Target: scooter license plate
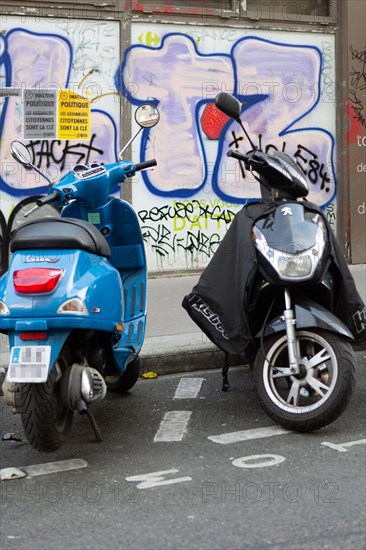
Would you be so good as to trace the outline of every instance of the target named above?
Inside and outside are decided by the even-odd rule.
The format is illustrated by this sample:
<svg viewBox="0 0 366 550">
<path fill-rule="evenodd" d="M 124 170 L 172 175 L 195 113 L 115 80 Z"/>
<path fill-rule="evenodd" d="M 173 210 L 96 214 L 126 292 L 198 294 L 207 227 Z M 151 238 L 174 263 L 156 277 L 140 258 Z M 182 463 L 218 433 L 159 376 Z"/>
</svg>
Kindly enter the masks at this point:
<svg viewBox="0 0 366 550">
<path fill-rule="evenodd" d="M 8 382 L 27 383 L 39 383 L 44 382 L 47 380 L 49 369 L 51 353 L 51 346 L 17 346 L 12 348 L 7 376 Z"/>
</svg>

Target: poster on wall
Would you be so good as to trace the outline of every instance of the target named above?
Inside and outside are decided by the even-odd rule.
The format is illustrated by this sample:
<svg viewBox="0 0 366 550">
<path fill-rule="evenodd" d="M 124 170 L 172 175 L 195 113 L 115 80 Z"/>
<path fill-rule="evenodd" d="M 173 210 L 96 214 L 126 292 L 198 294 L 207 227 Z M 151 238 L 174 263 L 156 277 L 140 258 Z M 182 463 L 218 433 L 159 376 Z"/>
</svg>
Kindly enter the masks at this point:
<svg viewBox="0 0 366 550">
<path fill-rule="evenodd" d="M 154 271 L 201 269 L 210 261 L 234 216 L 243 205 L 259 196 L 259 185 L 250 173 L 244 174 L 236 160 L 226 157 L 228 149 L 248 151 L 251 147 L 238 125 L 216 109 L 214 99 L 219 91 L 233 92 L 242 104 L 242 119 L 254 143 L 266 153 L 276 148 L 293 156 L 308 178 L 310 189 L 309 199 L 323 207 L 331 224 L 335 229 L 337 184 L 335 166 L 335 65 L 334 36 L 326 34 L 230 29 L 206 26 L 202 27 L 136 23 L 132 25 L 132 41 L 123 58 L 118 81 L 123 94 L 135 105 L 147 100 L 158 107 L 161 117 L 157 127 L 143 132 L 139 148 L 135 147 L 135 157 L 143 160 L 153 157 L 159 162 L 155 170 L 143 173 L 143 180 L 133 185 L 133 203 L 142 225 L 150 269 Z"/>
<path fill-rule="evenodd" d="M 52 181 L 56 181 L 77 163 L 100 162 L 108 163 L 115 162 L 120 144 L 120 96 L 115 85 L 114 80 L 120 59 L 120 29 L 119 22 L 70 19 L 7 16 L 1 20 L 0 47 L 0 89 L 12 88 L 12 93 L 9 97 L 0 96 L 0 154 L 1 162 L 0 185 L 0 210 L 7 221 L 16 206 L 30 196 L 45 193 L 48 183 L 38 174 L 19 165 L 11 158 L 9 144 L 14 140 L 21 140 L 33 155 L 35 166 L 44 172 Z"/>
</svg>

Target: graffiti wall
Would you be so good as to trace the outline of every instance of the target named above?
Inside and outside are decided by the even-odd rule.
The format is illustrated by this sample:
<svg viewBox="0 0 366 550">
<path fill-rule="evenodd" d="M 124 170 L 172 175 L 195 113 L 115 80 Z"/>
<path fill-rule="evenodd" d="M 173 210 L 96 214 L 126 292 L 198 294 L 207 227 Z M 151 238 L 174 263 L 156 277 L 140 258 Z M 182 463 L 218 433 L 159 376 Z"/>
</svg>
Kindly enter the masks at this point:
<svg viewBox="0 0 366 550">
<path fill-rule="evenodd" d="M 206 26 L 132 23 L 131 47 L 120 54 L 120 25 L 114 21 L 42 20 L 13 16 L 3 22 L 0 37 L 0 87 L 55 89 L 69 88 L 92 101 L 91 137 L 89 141 L 59 140 L 36 140 L 25 142 L 34 155 L 36 165 L 55 180 L 77 162 L 99 161 L 114 162 L 120 142 L 120 102 L 121 94 L 135 106 L 148 100 L 158 106 L 161 117 L 158 126 L 141 132 L 141 139 L 133 144 L 133 160 L 138 161 L 155 157 L 159 164 L 154 170 L 141 173 L 132 181 L 132 202 L 138 213 L 145 241 L 150 272 L 202 268 L 209 262 L 237 211 L 247 202 L 259 196 L 259 185 L 250 173 L 245 173 L 237 162 L 225 155 L 230 148 L 246 152 L 251 147 L 239 126 L 220 113 L 214 106 L 214 99 L 219 91 L 233 92 L 242 104 L 242 118 L 252 140 L 264 151 L 278 149 L 293 155 L 308 177 L 310 188 L 310 199 L 323 207 L 335 229 L 337 186 L 335 167 L 335 67 L 334 36 L 326 34 L 262 31 Z M 21 95 L 0 98 L 0 209 L 7 221 L 16 205 L 25 198 L 45 191 L 44 183 L 39 175 L 19 167 L 8 154 L 10 141 L 22 138 Z"/>
<path fill-rule="evenodd" d="M 259 196 L 259 185 L 251 174 L 243 172 L 238 162 L 225 156 L 230 148 L 245 152 L 251 148 L 240 127 L 218 111 L 214 105 L 214 98 L 219 91 L 233 92 L 242 104 L 243 121 L 253 142 L 264 151 L 279 149 L 292 155 L 307 175 L 311 189 L 309 198 L 327 211 L 330 222 L 334 225 L 336 216 L 335 131 L 334 41 L 331 35 L 281 32 L 265 32 L 203 27 L 174 26 L 169 34 L 167 25 L 135 24 L 132 28 L 132 45 L 125 53 L 115 84 L 136 105 L 147 99 L 158 106 L 161 116 L 158 126 L 143 133 L 138 153 L 144 160 L 156 156 L 159 167 L 143 175 L 144 185 L 134 185 L 133 202 L 138 211 L 148 249 L 149 265 L 152 270 L 186 269 L 204 267 L 215 252 L 234 215 L 243 204 Z"/>
<path fill-rule="evenodd" d="M 112 162 L 116 160 L 116 150 L 120 143 L 120 97 L 114 85 L 114 77 L 120 61 L 120 36 L 119 23 L 98 21 L 15 17 L 2 18 L 0 40 L 0 91 L 11 87 L 13 96 L 0 98 L 0 155 L 1 161 L 0 184 L 0 209 L 7 221 L 16 205 L 26 197 L 45 192 L 45 180 L 33 171 L 27 170 L 17 164 L 10 155 L 9 144 L 13 139 L 22 139 L 22 89 L 35 88 L 42 91 L 67 88 L 91 100 L 91 137 L 88 141 L 68 140 L 22 140 L 34 154 L 36 166 L 42 170 L 52 179 L 56 180 L 76 163 L 84 163 L 90 160 Z"/>
</svg>

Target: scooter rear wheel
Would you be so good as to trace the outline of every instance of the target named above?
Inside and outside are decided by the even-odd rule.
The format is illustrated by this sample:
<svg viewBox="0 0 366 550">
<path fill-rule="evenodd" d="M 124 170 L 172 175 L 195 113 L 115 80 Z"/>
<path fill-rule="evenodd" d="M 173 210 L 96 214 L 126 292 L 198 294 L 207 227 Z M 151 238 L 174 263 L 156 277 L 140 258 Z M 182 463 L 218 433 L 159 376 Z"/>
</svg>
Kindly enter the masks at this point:
<svg viewBox="0 0 366 550">
<path fill-rule="evenodd" d="M 268 415 L 278 423 L 289 429 L 301 432 L 307 432 L 318 429 L 329 424 L 339 417 L 346 408 L 351 398 L 355 383 L 355 360 L 351 345 L 335 333 L 320 331 L 314 332 L 310 329 L 296 332 L 300 353 L 300 373 L 294 376 L 289 369 L 286 335 L 280 334 L 266 339 L 264 343 L 264 350 L 260 349 L 255 360 L 253 372 L 255 392 L 262 406 Z"/>
<path fill-rule="evenodd" d="M 60 448 L 64 442 L 71 427 L 73 416 L 73 412 L 64 406 L 59 396 L 59 383 L 61 375 L 71 363 L 70 353 L 65 345 L 50 373 L 46 382 L 42 383 L 22 384 L 20 388 L 21 408 L 21 417 L 25 434 L 32 447 L 41 452 L 53 452 Z"/>
<path fill-rule="evenodd" d="M 140 366 L 139 357 L 137 356 L 133 361 L 129 363 L 125 371 L 121 375 L 111 376 L 107 376 L 105 380 L 108 390 L 109 390 L 115 393 L 125 393 L 131 389 L 134 386 L 138 379 L 140 370 Z"/>
</svg>

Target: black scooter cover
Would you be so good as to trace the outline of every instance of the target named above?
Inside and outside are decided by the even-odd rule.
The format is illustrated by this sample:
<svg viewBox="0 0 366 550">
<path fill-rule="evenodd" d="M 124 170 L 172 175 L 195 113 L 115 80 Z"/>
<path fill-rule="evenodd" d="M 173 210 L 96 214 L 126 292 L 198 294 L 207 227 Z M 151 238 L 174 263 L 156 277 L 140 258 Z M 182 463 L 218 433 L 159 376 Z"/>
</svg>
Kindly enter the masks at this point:
<svg viewBox="0 0 366 550">
<path fill-rule="evenodd" d="M 250 301 L 251 291 L 257 268 L 257 261 L 255 245 L 251 238 L 252 226 L 259 218 L 271 213 L 278 206 L 279 202 L 267 201 L 259 201 L 245 206 L 235 217 L 215 254 L 189 295 L 184 297 L 182 306 L 210 340 L 226 353 L 244 356 L 246 348 L 253 340 L 246 312 Z M 319 207 L 309 202 L 302 202 L 305 207 L 322 215 L 327 227 L 332 260 L 339 270 L 339 278 L 338 299 L 334 313 L 349 329 L 355 338 L 362 340 L 366 339 L 366 314 L 365 305 L 357 291 L 354 280 L 331 228 Z"/>
</svg>

